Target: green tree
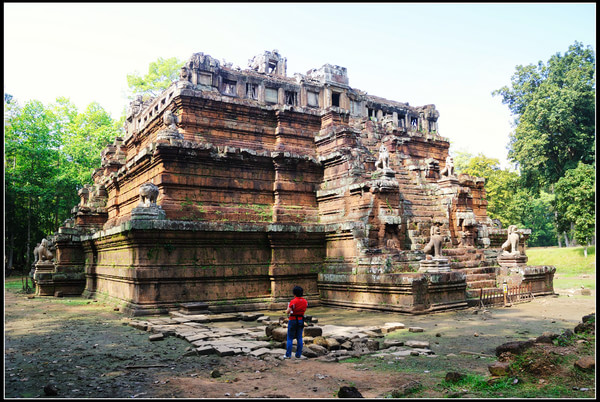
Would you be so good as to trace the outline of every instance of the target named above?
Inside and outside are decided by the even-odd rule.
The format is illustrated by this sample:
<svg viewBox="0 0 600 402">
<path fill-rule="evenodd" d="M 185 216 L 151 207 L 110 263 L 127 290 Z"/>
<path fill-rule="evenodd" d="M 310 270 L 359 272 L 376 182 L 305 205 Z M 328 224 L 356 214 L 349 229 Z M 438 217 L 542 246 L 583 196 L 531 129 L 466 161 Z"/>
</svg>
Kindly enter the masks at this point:
<svg viewBox="0 0 600 402">
<path fill-rule="evenodd" d="M 515 130 L 510 137 L 508 158 L 518 164 L 525 186 L 536 193 L 541 189 L 548 189 L 562 177 L 567 170 L 575 168 L 580 160 L 585 163 L 593 163 L 595 159 L 595 56 L 591 47 L 584 47 L 581 43 L 575 42 L 564 55 L 558 53 L 551 57 L 545 65 L 540 61 L 537 65 L 517 66 L 510 87 L 505 86 L 493 92 L 492 95 L 501 95 L 515 119 Z"/>
<path fill-rule="evenodd" d="M 38 212 L 53 205 L 56 196 L 57 180 L 60 162 L 60 137 L 56 129 L 56 120 L 54 115 L 38 101 L 30 101 L 22 107 L 15 101 L 9 100 L 5 105 L 5 243 L 7 247 L 9 263 L 13 262 L 15 247 L 21 252 L 15 257 L 23 267 L 28 267 L 32 249 L 32 243 L 35 239 L 39 240 L 52 230 L 52 215 Z"/>
<path fill-rule="evenodd" d="M 551 204 L 552 196 L 543 192 L 537 196 L 521 186 L 521 181 L 518 172 L 502 169 L 498 160 L 494 158 L 489 158 L 482 154 L 474 156 L 467 152 L 458 152 L 454 157 L 457 172 L 485 178 L 486 198 L 488 202 L 487 208 L 488 214 L 492 219 L 499 219 L 503 226 L 516 225 L 523 228 L 528 228 L 533 231 L 527 243 L 531 246 L 546 246 L 554 244 L 556 233 L 553 223 L 554 214 Z"/>
<path fill-rule="evenodd" d="M 56 103 L 47 107 L 38 101 L 30 101 L 21 107 L 15 100 L 5 97 L 5 242 L 9 269 L 16 265 L 22 270 L 29 270 L 33 246 L 43 238 L 52 234 L 64 220 L 69 217 L 71 208 L 78 203 L 77 190 L 87 183 L 91 183 L 91 171 L 100 166 L 101 150 L 119 134 L 110 116 L 96 103 L 91 104 L 84 113 L 79 113 L 74 105 L 64 98 L 57 99 Z"/>
<path fill-rule="evenodd" d="M 473 156 L 467 153 L 459 153 L 458 158 L 454 158 L 459 160 L 458 167 L 456 163 L 455 166 L 457 172 L 486 179 L 485 187 L 486 193 L 488 215 L 492 218 L 499 219 L 504 227 L 515 223 L 514 210 L 511 206 L 513 202 L 514 195 L 518 188 L 518 181 L 519 177 L 517 173 L 501 169 L 499 161 L 493 158 L 489 158 L 481 154 Z M 466 159 L 467 155 L 471 158 Z"/>
<path fill-rule="evenodd" d="M 171 83 L 179 78 L 180 70 L 184 63 L 175 57 L 164 59 L 160 56 L 155 62 L 151 62 L 147 74 L 142 77 L 139 73 L 127 74 L 127 80 L 130 92 L 130 100 L 140 95 L 144 101 L 157 96 L 171 85 Z"/>
<path fill-rule="evenodd" d="M 559 217 L 558 226 L 559 230 L 566 232 L 570 229 L 573 231 L 573 236 L 577 242 L 585 247 L 585 254 L 587 257 L 587 246 L 591 241 L 595 233 L 595 169 L 594 165 L 590 165 L 580 162 L 576 168 L 568 170 L 562 178 L 558 180 L 555 186 L 555 206 Z"/>
<path fill-rule="evenodd" d="M 456 172 L 464 172 L 464 170 L 468 168 L 469 160 L 475 156 L 467 151 L 461 150 L 459 151 L 451 151 L 450 153 L 453 158 L 455 168 Z"/>
</svg>

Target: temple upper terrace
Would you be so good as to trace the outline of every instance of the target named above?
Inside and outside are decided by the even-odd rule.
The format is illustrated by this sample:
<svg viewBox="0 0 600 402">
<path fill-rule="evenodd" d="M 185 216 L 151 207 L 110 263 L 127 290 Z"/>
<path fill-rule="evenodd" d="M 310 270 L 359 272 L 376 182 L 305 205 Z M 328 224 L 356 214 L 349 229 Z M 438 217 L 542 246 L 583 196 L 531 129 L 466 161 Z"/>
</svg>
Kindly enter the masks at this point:
<svg viewBox="0 0 600 402">
<path fill-rule="evenodd" d="M 415 107 L 405 103 L 384 99 L 350 87 L 346 68 L 325 63 L 321 68 L 309 70 L 305 75 L 297 73 L 292 77 L 287 77 L 287 59 L 281 56 L 277 50 L 263 52 L 249 60 L 248 68 L 244 70 L 229 63 L 223 63 L 203 53 L 195 53 L 181 69 L 180 78 L 158 97 L 144 102 L 139 98 L 131 103 L 127 115 L 127 134 L 141 130 L 151 120 L 160 114 L 176 91 L 192 90 L 195 97 L 219 97 L 223 100 L 234 103 L 242 102 L 267 108 L 276 109 L 282 108 L 310 114 L 320 114 L 331 110 L 340 114 L 346 114 L 355 119 L 368 119 L 388 125 L 399 131 L 418 132 L 435 136 L 439 135 L 437 121 L 440 114 L 432 104 Z"/>
</svg>

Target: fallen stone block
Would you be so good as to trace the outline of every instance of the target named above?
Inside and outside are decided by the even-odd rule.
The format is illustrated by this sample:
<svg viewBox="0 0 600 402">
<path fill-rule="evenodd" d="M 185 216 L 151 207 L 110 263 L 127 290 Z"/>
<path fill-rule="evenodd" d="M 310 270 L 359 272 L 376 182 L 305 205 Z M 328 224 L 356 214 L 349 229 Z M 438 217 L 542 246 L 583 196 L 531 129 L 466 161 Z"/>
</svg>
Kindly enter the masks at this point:
<svg viewBox="0 0 600 402">
<path fill-rule="evenodd" d="M 583 371 L 590 371 L 590 372 L 595 370 L 595 358 L 592 356 L 584 356 L 575 362 L 574 365 L 577 369 L 579 369 Z"/>
<path fill-rule="evenodd" d="M 318 336 L 313 339 L 312 343 L 323 347 L 327 348 L 327 341 L 325 337 L 321 336 Z"/>
<path fill-rule="evenodd" d="M 388 348 L 393 347 L 404 346 L 404 341 L 393 339 L 385 339 L 382 346 L 384 347 L 382 348 Z"/>
<path fill-rule="evenodd" d="M 413 332 L 417 333 L 420 332 L 424 332 L 424 329 L 420 327 L 409 327 L 408 330 L 409 332 Z"/>
<path fill-rule="evenodd" d="M 351 350 L 353 347 L 353 343 L 350 341 L 346 341 L 340 345 L 341 348 L 347 350 Z"/>
<path fill-rule="evenodd" d="M 224 346 L 215 346 L 215 348 L 216 354 L 220 356 L 221 357 L 228 356 L 232 356 L 236 354 L 234 350 L 228 347 Z"/>
<path fill-rule="evenodd" d="M 506 376 L 510 375 L 510 363 L 506 362 L 495 362 L 489 365 L 488 366 L 488 370 L 492 376 Z"/>
<path fill-rule="evenodd" d="M 356 387 L 354 387 L 342 386 L 338 391 L 338 395 L 337 393 L 338 398 L 363 398 L 362 394 L 358 391 Z"/>
<path fill-rule="evenodd" d="M 168 336 L 175 335 L 176 331 L 174 327 L 173 326 L 165 325 L 153 325 L 148 327 L 148 331 L 155 333 L 162 333 L 166 336 Z"/>
<path fill-rule="evenodd" d="M 146 331 L 148 328 L 149 323 L 145 321 L 130 321 L 129 325 L 137 329 L 144 331 Z"/>
<path fill-rule="evenodd" d="M 322 336 L 323 332 L 322 328 L 318 326 L 313 326 L 309 327 L 305 327 L 303 332 L 303 336 L 308 336 L 315 337 Z"/>
<path fill-rule="evenodd" d="M 185 317 L 189 320 L 189 321 L 197 323 L 210 323 L 211 321 L 211 319 L 209 315 L 189 315 Z"/>
<path fill-rule="evenodd" d="M 210 318 L 212 322 L 234 321 L 238 321 L 238 315 L 236 314 L 223 313 L 221 314 L 214 314 L 210 315 Z"/>
<path fill-rule="evenodd" d="M 430 343 L 428 341 L 410 340 L 405 342 L 404 341 L 404 346 L 410 347 L 413 348 L 428 348 L 430 347 Z"/>
<path fill-rule="evenodd" d="M 541 335 L 534 339 L 536 343 L 540 343 L 553 344 L 553 340 L 551 337 L 543 335 Z"/>
<path fill-rule="evenodd" d="M 262 314 L 260 313 L 242 312 L 243 313 L 239 313 L 239 319 L 241 319 L 243 321 L 254 321 L 258 319 L 258 318 L 262 316 Z"/>
<path fill-rule="evenodd" d="M 206 333 L 196 333 L 183 337 L 189 342 L 194 342 L 200 340 L 204 340 L 209 338 L 209 335 Z"/>
<path fill-rule="evenodd" d="M 368 330 L 362 331 L 363 334 L 365 334 L 365 336 L 373 338 L 374 337 L 380 337 L 384 335 L 379 332 L 372 331 Z"/>
<path fill-rule="evenodd" d="M 159 333 L 151 335 L 148 337 L 149 341 L 157 341 L 165 339 L 165 337 L 163 333 Z"/>
<path fill-rule="evenodd" d="M 216 354 L 216 351 L 214 347 L 210 346 L 200 346 L 202 347 L 197 347 L 195 350 L 198 355 L 207 355 Z"/>
<path fill-rule="evenodd" d="M 388 333 L 405 328 L 405 325 L 402 323 L 395 322 L 391 322 L 389 323 L 385 323 L 383 327 L 381 327 L 381 332 L 385 334 L 386 333 Z"/>
<path fill-rule="evenodd" d="M 327 349 L 325 347 L 315 344 L 309 344 L 311 345 L 306 345 L 306 348 L 309 349 L 317 354 L 317 356 L 322 356 L 328 353 Z"/>
<path fill-rule="evenodd" d="M 307 347 L 304 347 L 302 351 L 302 355 L 308 358 L 314 358 L 319 356 L 316 352 L 311 349 Z"/>
<path fill-rule="evenodd" d="M 379 341 L 370 339 L 365 342 L 365 345 L 369 351 L 375 351 L 379 350 L 380 346 Z"/>
<path fill-rule="evenodd" d="M 282 342 L 287 341 L 287 328 L 279 327 L 277 327 L 272 330 L 271 335 L 271 336 L 274 340 Z"/>
<path fill-rule="evenodd" d="M 497 347 L 496 348 L 496 356 L 500 356 L 503 353 L 507 352 L 513 354 L 521 354 L 526 350 L 533 346 L 534 342 L 529 340 L 527 341 L 518 341 L 505 343 Z"/>
<path fill-rule="evenodd" d="M 326 348 L 329 350 L 339 350 L 340 348 L 340 343 L 334 338 L 327 338 L 325 339 L 326 343 Z"/>
<path fill-rule="evenodd" d="M 381 334 L 382 330 L 381 331 L 381 327 L 377 326 L 371 326 L 363 328 L 364 331 L 369 331 L 374 332 L 378 334 Z"/>
<path fill-rule="evenodd" d="M 398 356 L 407 356 L 411 355 L 412 350 L 408 349 L 402 349 L 404 350 L 399 350 L 395 352 L 390 353 L 391 355 Z"/>
<path fill-rule="evenodd" d="M 253 350 L 249 353 L 251 356 L 258 357 L 262 356 L 266 354 L 270 353 L 270 349 L 262 347 L 263 348 L 260 348 Z"/>
</svg>

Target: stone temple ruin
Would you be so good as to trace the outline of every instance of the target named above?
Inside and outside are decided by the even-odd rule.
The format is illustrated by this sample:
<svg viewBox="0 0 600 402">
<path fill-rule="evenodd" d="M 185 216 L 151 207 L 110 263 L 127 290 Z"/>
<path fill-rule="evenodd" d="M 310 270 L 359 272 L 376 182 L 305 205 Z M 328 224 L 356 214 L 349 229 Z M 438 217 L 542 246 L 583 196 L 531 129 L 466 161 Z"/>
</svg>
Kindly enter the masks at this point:
<svg viewBox="0 0 600 402">
<path fill-rule="evenodd" d="M 73 215 L 50 240 L 53 257 L 36 262 L 34 274 L 38 295 L 75 294 L 118 301 L 131 316 L 163 313 L 196 303 L 218 312 L 285 308 L 294 285 L 302 286 L 311 306 L 324 305 L 392 311 L 417 314 L 477 304 L 481 289 L 496 288 L 508 278 L 510 283 L 529 284 L 534 295 L 553 294 L 553 267 L 528 267 L 524 249 L 529 230 L 512 228 L 510 248 L 502 246 L 509 234 L 487 217 L 484 179 L 455 173 L 448 151 L 449 141 L 438 133 L 438 112 L 434 105 L 416 106 L 380 98 L 350 87 L 346 68 L 330 64 L 288 78 L 285 59 L 275 50 L 255 56 L 244 71 L 201 53 L 195 53 L 181 69 L 180 78 L 155 99 L 131 102 L 123 136 L 103 150 L 101 166 L 93 172 L 94 184 L 80 189 L 81 203 L 72 209 Z"/>
</svg>

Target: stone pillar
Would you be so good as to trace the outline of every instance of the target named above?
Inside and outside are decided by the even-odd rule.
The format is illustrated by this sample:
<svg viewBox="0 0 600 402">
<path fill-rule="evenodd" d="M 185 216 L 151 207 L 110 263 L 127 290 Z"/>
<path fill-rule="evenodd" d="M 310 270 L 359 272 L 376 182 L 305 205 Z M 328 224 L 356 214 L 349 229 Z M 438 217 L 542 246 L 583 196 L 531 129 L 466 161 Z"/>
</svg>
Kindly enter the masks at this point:
<svg viewBox="0 0 600 402">
<path fill-rule="evenodd" d="M 36 285 L 36 296 L 53 296 L 55 292 L 54 284 L 53 279 L 54 268 L 54 263 L 50 261 L 38 261 L 35 265 L 35 270 L 33 275 L 33 279 Z"/>
</svg>

